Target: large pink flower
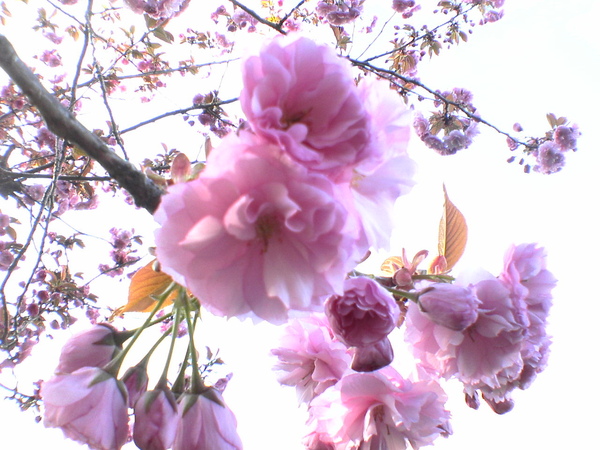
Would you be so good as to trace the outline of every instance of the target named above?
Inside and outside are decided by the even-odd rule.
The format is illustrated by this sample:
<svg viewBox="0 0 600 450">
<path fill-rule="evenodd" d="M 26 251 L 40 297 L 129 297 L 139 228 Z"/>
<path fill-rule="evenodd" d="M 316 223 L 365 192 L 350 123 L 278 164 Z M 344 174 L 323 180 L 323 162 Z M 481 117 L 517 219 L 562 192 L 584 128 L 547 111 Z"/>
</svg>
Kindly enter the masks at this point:
<svg viewBox="0 0 600 450">
<path fill-rule="evenodd" d="M 49 380 L 43 383 L 40 396 L 44 402 L 44 426 L 49 427 L 60 427 L 68 438 L 87 444 L 92 448 L 102 450 L 116 450 L 121 448 L 126 442 L 128 435 L 127 394 L 124 386 L 111 375 L 98 368 L 84 367 L 70 374 L 59 374 L 54 376 Z"/>
<path fill-rule="evenodd" d="M 310 402 L 315 396 L 320 394 L 327 388 L 335 384 L 349 368 L 350 362 L 350 352 L 344 344 L 335 338 L 327 320 L 323 314 L 314 314 L 305 318 L 292 320 L 286 328 L 280 342 L 280 347 L 271 351 L 279 360 L 274 369 L 278 371 L 278 381 L 282 384 L 296 387 L 299 402 Z"/>
<path fill-rule="evenodd" d="M 431 444 L 440 435 L 450 434 L 449 419 L 450 414 L 445 408 L 446 395 L 438 383 L 432 380 L 422 381 L 411 381 L 403 379 L 394 369 L 389 367 L 376 372 L 350 374 L 341 379 L 338 383 L 311 402 L 309 427 L 311 432 L 312 440 L 323 443 L 322 449 L 333 443 L 337 448 L 368 449 L 392 448 L 397 449 L 406 449 L 409 442 L 413 448 Z"/>
<path fill-rule="evenodd" d="M 231 410 L 226 406 L 220 393 L 212 388 L 202 395 L 186 394 L 179 398 L 178 408 L 179 420 L 172 450 L 208 449 L 215 450 L 242 450 L 242 444 L 236 430 L 237 424 L 235 417 Z"/>
<path fill-rule="evenodd" d="M 116 330 L 111 326 L 107 324 L 97 324 L 91 328 L 74 335 L 66 342 L 61 351 L 58 366 L 55 371 L 57 373 L 71 373 L 78 369 L 85 367 L 102 367 L 108 363 L 116 354 L 121 349 L 115 339 L 116 335 Z"/>
<path fill-rule="evenodd" d="M 348 213 L 336 197 L 336 187 L 324 176 L 307 172 L 301 167 L 274 156 L 275 149 L 252 135 L 244 133 L 240 137 L 230 136 L 209 158 L 206 171 L 196 180 L 171 186 L 154 217 L 162 226 L 156 233 L 157 256 L 164 270 L 186 285 L 212 313 L 223 316 L 239 316 L 251 313 L 273 323 L 283 323 L 287 318 L 288 309 L 312 310 L 321 308 L 322 296 L 341 292 L 345 275 L 356 261 L 355 231 L 347 226 Z"/>
<path fill-rule="evenodd" d="M 262 49 L 259 55 L 248 58 L 243 67 L 244 87 L 240 96 L 241 106 L 255 132 L 280 146 L 296 161 L 308 167 L 331 174 L 355 165 L 369 156 L 369 122 L 350 70 L 349 63 L 338 57 L 331 48 L 318 44 L 305 37 L 285 38 L 275 38 Z"/>
</svg>

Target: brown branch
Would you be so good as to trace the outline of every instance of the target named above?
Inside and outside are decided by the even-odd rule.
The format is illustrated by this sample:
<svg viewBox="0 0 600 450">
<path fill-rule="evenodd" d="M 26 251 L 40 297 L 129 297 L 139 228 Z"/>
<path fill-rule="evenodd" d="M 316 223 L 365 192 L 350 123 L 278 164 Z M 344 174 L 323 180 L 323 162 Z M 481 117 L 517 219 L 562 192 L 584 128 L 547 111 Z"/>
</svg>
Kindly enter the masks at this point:
<svg viewBox="0 0 600 450">
<path fill-rule="evenodd" d="M 257 13 L 243 4 L 236 0 L 229 0 L 232 4 L 238 7 L 247 13 L 254 18 L 259 22 L 271 28 L 284 35 L 288 34 L 282 29 L 282 24 L 277 24 L 269 21 L 263 18 Z"/>
<path fill-rule="evenodd" d="M 5 36 L 0 35 L 0 65 L 40 112 L 50 131 L 84 150 L 89 156 L 99 162 L 108 173 L 112 177 L 125 189 L 131 194 L 137 206 L 144 208 L 152 214 L 159 205 L 163 191 L 132 164 L 120 158 L 96 135 L 87 129 L 43 87 L 39 80 L 17 55 L 12 45 Z"/>
</svg>

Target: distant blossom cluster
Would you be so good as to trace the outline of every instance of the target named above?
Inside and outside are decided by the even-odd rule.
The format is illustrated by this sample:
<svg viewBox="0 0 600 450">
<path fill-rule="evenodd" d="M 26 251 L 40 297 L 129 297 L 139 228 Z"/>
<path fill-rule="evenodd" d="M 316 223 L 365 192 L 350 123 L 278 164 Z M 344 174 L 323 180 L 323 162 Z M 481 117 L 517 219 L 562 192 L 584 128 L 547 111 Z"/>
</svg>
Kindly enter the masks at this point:
<svg viewBox="0 0 600 450">
<path fill-rule="evenodd" d="M 452 155 L 470 146 L 474 138 L 479 132 L 477 128 L 477 122 L 461 113 L 459 107 L 471 113 L 477 111 L 472 104 L 472 94 L 467 90 L 455 87 L 452 91 L 444 92 L 439 95 L 443 98 L 435 102 L 436 106 L 441 107 L 442 111 L 433 113 L 427 120 L 421 113 L 416 113 L 413 125 L 416 133 L 424 144 L 441 155 Z M 444 132 L 443 138 L 438 136 L 440 130 Z"/>
<path fill-rule="evenodd" d="M 269 42 L 258 55 L 249 57 L 243 65 L 243 88 L 239 99 L 250 129 L 226 137 L 219 148 L 211 152 L 204 170 L 196 180 L 171 186 L 154 217 L 162 225 L 156 234 L 157 255 L 163 269 L 198 297 L 208 310 L 220 316 L 252 316 L 275 323 L 286 322 L 289 310 L 313 311 L 322 310 L 324 297 L 344 293 L 344 277 L 371 247 L 385 248 L 391 227 L 391 207 L 397 197 L 409 191 L 413 183 L 414 162 L 405 154 L 409 132 L 409 112 L 383 82 L 365 82 L 356 87 L 348 64 L 330 48 L 301 37 L 281 38 Z"/>
</svg>

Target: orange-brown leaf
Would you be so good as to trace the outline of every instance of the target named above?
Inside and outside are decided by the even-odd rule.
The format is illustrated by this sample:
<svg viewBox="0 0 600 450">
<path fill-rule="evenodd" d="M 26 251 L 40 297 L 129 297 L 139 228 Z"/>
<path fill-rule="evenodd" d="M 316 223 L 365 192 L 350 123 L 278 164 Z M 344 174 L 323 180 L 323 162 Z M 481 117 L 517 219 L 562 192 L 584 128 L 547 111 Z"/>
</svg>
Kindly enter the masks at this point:
<svg viewBox="0 0 600 450">
<path fill-rule="evenodd" d="M 388 258 L 380 265 L 381 275 L 387 277 L 391 277 L 395 274 L 397 270 L 404 266 L 401 257 L 397 256 L 393 256 Z"/>
<path fill-rule="evenodd" d="M 440 255 L 446 256 L 447 270 L 450 270 L 458 262 L 466 247 L 468 231 L 466 221 L 463 215 L 453 203 L 449 199 L 445 186 L 444 187 L 444 198 L 445 198 L 442 218 L 440 222 L 439 231 L 438 250 Z"/>
<path fill-rule="evenodd" d="M 141 268 L 133 275 L 129 289 L 128 303 L 119 309 L 119 313 L 130 312 L 150 312 L 154 307 L 157 301 L 151 296 L 156 296 L 162 294 L 167 287 L 172 283 L 172 277 L 154 269 L 155 264 L 155 260 Z M 177 294 L 176 289 L 163 304 L 165 306 L 171 304 Z"/>
</svg>

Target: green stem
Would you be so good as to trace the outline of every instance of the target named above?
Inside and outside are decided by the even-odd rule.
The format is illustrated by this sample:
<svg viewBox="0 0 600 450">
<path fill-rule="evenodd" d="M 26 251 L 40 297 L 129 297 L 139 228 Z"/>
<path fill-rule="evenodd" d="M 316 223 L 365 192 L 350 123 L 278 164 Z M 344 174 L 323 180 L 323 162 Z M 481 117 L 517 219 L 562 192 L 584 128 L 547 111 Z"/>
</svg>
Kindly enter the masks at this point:
<svg viewBox="0 0 600 450">
<path fill-rule="evenodd" d="M 385 288 L 395 296 L 406 298 L 414 302 L 416 302 L 418 297 L 418 294 L 414 292 L 410 292 L 388 287 Z"/>
<path fill-rule="evenodd" d="M 189 344 L 192 367 L 191 384 L 191 393 L 199 394 L 206 389 L 199 373 L 199 369 L 197 357 L 197 353 L 194 341 L 195 321 L 192 323 L 191 312 L 189 303 L 189 299 L 184 289 L 180 289 L 180 299 L 184 306 L 185 316 L 188 327 Z"/>
<path fill-rule="evenodd" d="M 178 327 L 181 320 L 181 314 L 180 309 L 177 308 L 176 311 L 175 318 L 172 325 L 171 341 L 169 351 L 165 365 L 164 369 L 158 382 L 157 381 L 156 389 L 157 389 L 167 386 L 167 379 L 168 371 L 172 357 L 177 336 L 178 332 Z"/>
<path fill-rule="evenodd" d="M 157 302 L 154 308 L 147 318 L 143 325 L 137 329 L 131 339 L 128 343 L 124 350 L 123 350 L 104 367 L 104 370 L 116 377 L 120 368 L 120 367 L 131 348 L 144 330 L 148 327 L 154 316 L 161 308 L 163 304 L 169 296 L 173 289 L 177 286 L 175 283 L 171 283 L 171 285 L 158 297 Z"/>
</svg>

